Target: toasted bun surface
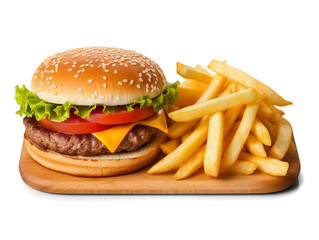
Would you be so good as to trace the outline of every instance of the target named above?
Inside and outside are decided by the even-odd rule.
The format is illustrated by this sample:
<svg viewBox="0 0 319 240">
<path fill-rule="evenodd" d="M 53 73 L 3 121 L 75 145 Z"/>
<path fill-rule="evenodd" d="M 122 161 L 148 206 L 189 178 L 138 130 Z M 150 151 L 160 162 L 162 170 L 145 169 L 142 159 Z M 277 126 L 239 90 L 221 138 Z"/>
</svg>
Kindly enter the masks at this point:
<svg viewBox="0 0 319 240">
<path fill-rule="evenodd" d="M 164 74 L 158 64 L 143 55 L 130 50 L 126 50 L 117 48 L 97 47 L 88 47 L 68 50 L 48 57 L 37 69 L 32 78 L 31 87 L 31 91 L 38 95 L 38 97 L 48 102 L 62 104 L 68 101 L 74 105 L 92 105 L 96 104 L 109 106 L 130 104 L 135 100 L 147 95 L 151 98 L 156 97 L 159 93 L 167 84 Z"/>
<path fill-rule="evenodd" d="M 144 167 L 153 161 L 159 153 L 159 144 L 165 140 L 166 136 L 162 132 L 158 132 L 148 144 L 141 148 L 135 151 L 117 154 L 108 154 L 92 157 L 75 156 L 63 155 L 52 151 L 42 150 L 36 145 L 26 136 L 24 138 L 25 145 L 31 157 L 37 162 L 47 168 L 60 172 L 78 176 L 93 177 L 98 177 L 120 175 L 132 172 Z"/>
</svg>

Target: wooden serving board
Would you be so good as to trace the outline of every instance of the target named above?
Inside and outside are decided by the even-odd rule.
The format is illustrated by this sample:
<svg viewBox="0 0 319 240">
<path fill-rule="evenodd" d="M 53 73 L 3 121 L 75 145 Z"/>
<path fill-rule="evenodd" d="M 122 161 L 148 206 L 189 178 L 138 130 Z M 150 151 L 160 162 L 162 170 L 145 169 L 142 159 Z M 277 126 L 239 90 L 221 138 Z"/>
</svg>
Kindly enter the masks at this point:
<svg viewBox="0 0 319 240">
<path fill-rule="evenodd" d="M 284 161 L 288 161 L 290 165 L 288 173 L 285 177 L 275 177 L 260 172 L 256 172 L 248 176 L 224 176 L 216 178 L 212 178 L 205 175 L 203 171 L 200 171 L 190 178 L 183 180 L 174 180 L 174 173 L 169 173 L 157 175 L 148 175 L 146 171 L 149 167 L 145 168 L 133 173 L 121 176 L 96 178 L 78 177 L 65 174 L 50 170 L 40 165 L 31 158 L 23 144 L 20 161 L 19 168 L 22 179 L 31 187 L 41 191 L 54 193 L 75 194 L 234 194 L 257 193 L 267 193 L 281 191 L 293 185 L 298 178 L 300 170 L 300 164 L 298 152 L 292 153 L 285 156 Z"/>
</svg>

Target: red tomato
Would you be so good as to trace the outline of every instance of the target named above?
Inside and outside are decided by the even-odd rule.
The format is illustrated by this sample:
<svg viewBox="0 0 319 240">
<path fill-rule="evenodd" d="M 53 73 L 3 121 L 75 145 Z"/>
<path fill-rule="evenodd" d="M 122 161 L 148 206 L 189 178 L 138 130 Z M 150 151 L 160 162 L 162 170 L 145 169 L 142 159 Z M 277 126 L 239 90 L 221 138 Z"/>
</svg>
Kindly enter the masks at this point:
<svg viewBox="0 0 319 240">
<path fill-rule="evenodd" d="M 133 106 L 134 110 L 130 111 L 125 110 L 127 109 L 122 109 L 116 112 L 117 113 L 108 114 L 104 114 L 102 110 L 102 108 L 98 108 L 92 111 L 89 118 L 84 119 L 86 120 L 93 123 L 104 124 L 112 125 L 119 124 L 134 122 L 147 118 L 154 114 L 154 110 L 152 106 L 144 108 L 139 108 L 139 106 Z"/>
<path fill-rule="evenodd" d="M 89 122 L 71 113 L 70 118 L 62 122 L 57 122 L 51 121 L 47 119 L 43 119 L 39 121 L 42 126 L 53 131 L 66 133 L 73 134 L 88 134 L 92 133 L 106 130 L 112 127 L 112 126 L 107 125 L 103 125 Z"/>
</svg>

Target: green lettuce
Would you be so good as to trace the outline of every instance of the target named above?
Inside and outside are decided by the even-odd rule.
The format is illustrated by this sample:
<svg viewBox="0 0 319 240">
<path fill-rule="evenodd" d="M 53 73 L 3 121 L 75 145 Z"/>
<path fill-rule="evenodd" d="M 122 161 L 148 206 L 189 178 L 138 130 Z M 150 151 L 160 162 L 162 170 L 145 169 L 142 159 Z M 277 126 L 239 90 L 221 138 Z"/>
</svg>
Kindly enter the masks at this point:
<svg viewBox="0 0 319 240">
<path fill-rule="evenodd" d="M 23 85 L 22 87 L 16 86 L 15 89 L 15 99 L 20 108 L 16 113 L 21 116 L 25 115 L 27 117 L 35 117 L 37 121 L 47 118 L 52 121 L 59 122 L 64 121 L 70 117 L 70 113 L 71 109 L 74 109 L 74 114 L 79 116 L 82 118 L 90 117 L 91 111 L 95 109 L 98 105 L 85 106 L 71 105 L 68 101 L 63 104 L 56 104 L 47 102 L 41 99 L 35 94 L 30 91 Z M 174 83 L 170 84 L 164 89 L 160 93 L 156 98 L 150 98 L 147 94 L 140 99 L 136 99 L 133 103 L 121 106 L 108 106 L 102 105 L 104 114 L 114 113 L 120 109 L 126 108 L 128 112 L 134 110 L 133 106 L 138 105 L 142 108 L 153 106 L 154 110 L 158 111 L 168 105 L 174 104 L 178 96 L 178 89 L 179 82 Z"/>
</svg>

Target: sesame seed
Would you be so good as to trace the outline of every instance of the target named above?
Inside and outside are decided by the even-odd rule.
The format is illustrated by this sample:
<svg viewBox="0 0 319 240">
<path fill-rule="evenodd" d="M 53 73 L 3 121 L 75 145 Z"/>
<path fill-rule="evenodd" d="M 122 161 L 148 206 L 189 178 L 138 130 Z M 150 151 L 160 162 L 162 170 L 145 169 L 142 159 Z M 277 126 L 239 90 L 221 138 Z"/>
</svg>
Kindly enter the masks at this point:
<svg viewBox="0 0 319 240">
<path fill-rule="evenodd" d="M 84 67 L 86 65 L 82 64 L 81 63 L 80 67 Z"/>
<path fill-rule="evenodd" d="M 103 87 L 106 88 L 107 87 L 106 83 L 103 83 Z"/>
<path fill-rule="evenodd" d="M 54 84 L 51 85 L 53 86 L 51 87 L 56 88 L 56 85 Z"/>
<path fill-rule="evenodd" d="M 76 67 L 77 66 L 73 64 L 72 67 Z"/>
<path fill-rule="evenodd" d="M 126 82 L 125 83 L 129 81 L 127 79 L 123 79 L 122 82 Z"/>
<path fill-rule="evenodd" d="M 93 82 L 93 79 L 89 79 L 88 82 L 91 83 Z"/>
<path fill-rule="evenodd" d="M 119 85 L 123 85 L 122 82 L 119 81 L 118 83 Z"/>
<path fill-rule="evenodd" d="M 78 88 L 78 92 L 79 91 L 83 90 L 80 88 L 82 87 Z"/>
<path fill-rule="evenodd" d="M 82 71 L 82 70 L 78 70 L 77 73 L 83 72 Z"/>
<path fill-rule="evenodd" d="M 128 66 L 125 62 L 124 65 L 125 67 L 129 67 Z"/>
<path fill-rule="evenodd" d="M 54 73 L 54 70 L 50 70 L 51 73 Z"/>
<path fill-rule="evenodd" d="M 134 80 L 131 80 L 130 83 L 132 86 L 134 84 Z"/>
<path fill-rule="evenodd" d="M 94 67 L 94 65 L 92 64 L 90 64 L 90 67 Z"/>
<path fill-rule="evenodd" d="M 74 78 L 76 78 L 80 75 L 75 74 L 77 75 L 74 75 Z"/>
<path fill-rule="evenodd" d="M 140 73 L 137 75 L 141 78 L 142 77 L 142 73 Z"/>
<path fill-rule="evenodd" d="M 142 87 L 138 84 L 137 83 L 137 88 L 141 88 Z"/>
<path fill-rule="evenodd" d="M 102 71 L 106 72 L 110 72 L 109 71 L 108 69 L 106 69 Z"/>
<path fill-rule="evenodd" d="M 138 81 L 143 82 L 143 79 L 141 78 L 138 79 L 140 80 Z"/>
<path fill-rule="evenodd" d="M 114 64 L 112 64 L 113 67 L 117 67 L 116 66 L 115 62 Z"/>
<path fill-rule="evenodd" d="M 72 71 L 74 69 L 71 68 L 69 69 L 68 70 L 68 71 Z"/>
<path fill-rule="evenodd" d="M 114 70 L 114 74 L 117 74 L 117 70 Z"/>
<path fill-rule="evenodd" d="M 51 84 L 50 83 L 50 81 L 47 81 L 47 85 Z"/>
<path fill-rule="evenodd" d="M 107 80 L 107 77 L 105 76 L 102 77 L 104 78 L 102 79 Z"/>
<path fill-rule="evenodd" d="M 95 89 L 94 93 L 97 97 L 97 91 Z"/>
<path fill-rule="evenodd" d="M 69 63 L 68 62 L 64 62 L 65 65 Z"/>
</svg>

